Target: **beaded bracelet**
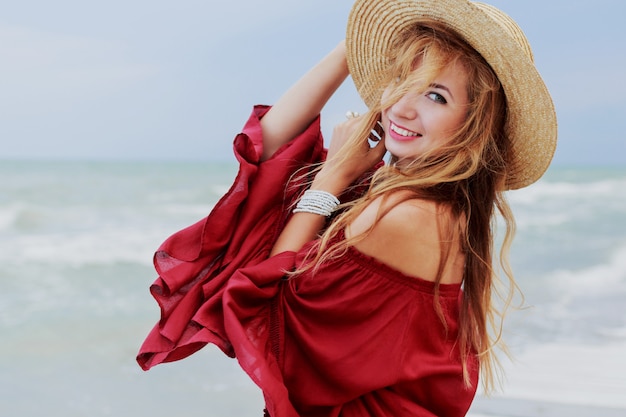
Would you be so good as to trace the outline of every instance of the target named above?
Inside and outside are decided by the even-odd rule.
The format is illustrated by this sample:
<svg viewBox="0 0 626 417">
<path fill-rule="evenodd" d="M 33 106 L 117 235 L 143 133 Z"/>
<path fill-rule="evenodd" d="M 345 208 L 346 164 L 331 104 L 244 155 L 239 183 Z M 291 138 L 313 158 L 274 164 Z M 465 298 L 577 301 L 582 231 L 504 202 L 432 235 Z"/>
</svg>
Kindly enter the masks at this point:
<svg viewBox="0 0 626 417">
<path fill-rule="evenodd" d="M 339 205 L 340 201 L 335 196 L 328 192 L 319 190 L 306 190 L 293 211 L 295 213 L 303 212 L 321 215 L 329 218 Z"/>
</svg>

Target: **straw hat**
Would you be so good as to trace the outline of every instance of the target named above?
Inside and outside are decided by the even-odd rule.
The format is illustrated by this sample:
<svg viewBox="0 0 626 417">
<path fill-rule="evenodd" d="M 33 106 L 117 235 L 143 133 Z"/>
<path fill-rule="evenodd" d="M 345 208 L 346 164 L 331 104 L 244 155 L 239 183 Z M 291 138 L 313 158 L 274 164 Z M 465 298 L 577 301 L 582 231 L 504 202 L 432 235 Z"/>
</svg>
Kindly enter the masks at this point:
<svg viewBox="0 0 626 417">
<path fill-rule="evenodd" d="M 381 97 L 381 76 L 387 66 L 387 51 L 393 41 L 394 36 L 405 28 L 426 19 L 433 19 L 449 26 L 477 50 L 490 65 L 498 77 L 504 89 L 507 101 L 508 115 L 506 125 L 507 134 L 512 144 L 512 155 L 506 189 L 517 189 L 529 185 L 539 179 L 548 168 L 556 149 L 557 123 L 553 102 L 545 84 L 534 65 L 531 48 L 523 32 L 511 18 L 493 6 L 466 0 L 356 0 L 348 19 L 346 42 L 346 54 L 351 75 L 358 91 L 365 103 L 371 108 Z"/>
</svg>

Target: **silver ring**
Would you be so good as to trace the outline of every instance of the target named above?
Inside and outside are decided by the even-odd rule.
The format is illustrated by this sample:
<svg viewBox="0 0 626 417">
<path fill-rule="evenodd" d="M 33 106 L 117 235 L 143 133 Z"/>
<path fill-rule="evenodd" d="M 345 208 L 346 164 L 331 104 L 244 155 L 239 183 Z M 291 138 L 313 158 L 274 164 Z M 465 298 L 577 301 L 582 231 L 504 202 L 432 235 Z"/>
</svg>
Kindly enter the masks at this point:
<svg viewBox="0 0 626 417">
<path fill-rule="evenodd" d="M 345 115 L 347 119 L 352 119 L 360 116 L 361 115 L 357 112 L 352 111 L 348 111 Z"/>
</svg>

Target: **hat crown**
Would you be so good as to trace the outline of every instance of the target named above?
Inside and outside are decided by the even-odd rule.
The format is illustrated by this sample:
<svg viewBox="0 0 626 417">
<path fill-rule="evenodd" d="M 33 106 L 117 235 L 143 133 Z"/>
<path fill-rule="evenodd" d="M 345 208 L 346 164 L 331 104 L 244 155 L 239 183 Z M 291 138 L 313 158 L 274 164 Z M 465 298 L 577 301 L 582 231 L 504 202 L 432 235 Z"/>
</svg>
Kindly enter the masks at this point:
<svg viewBox="0 0 626 417">
<path fill-rule="evenodd" d="M 534 63 L 534 56 L 529 42 L 522 30 L 512 18 L 500 10 L 495 7 L 485 3 L 474 2 L 472 3 L 476 6 L 499 25 L 504 30 L 509 34 L 522 49 L 529 59 Z"/>
</svg>

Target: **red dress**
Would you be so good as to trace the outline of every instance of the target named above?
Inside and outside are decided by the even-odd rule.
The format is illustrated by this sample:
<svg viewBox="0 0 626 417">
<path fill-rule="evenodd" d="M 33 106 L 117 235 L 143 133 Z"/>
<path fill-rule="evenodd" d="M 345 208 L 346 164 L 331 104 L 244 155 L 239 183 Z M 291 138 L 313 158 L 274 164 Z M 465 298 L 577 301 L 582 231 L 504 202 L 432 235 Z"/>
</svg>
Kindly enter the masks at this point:
<svg viewBox="0 0 626 417">
<path fill-rule="evenodd" d="M 473 389 L 464 387 L 459 351 L 456 345 L 461 289 L 460 285 L 440 285 L 439 299 L 447 324 L 447 332 L 434 309 L 434 283 L 403 274 L 353 248 L 338 260 L 324 264 L 315 274 L 308 272 L 286 280 L 284 272 L 301 265 L 308 246 L 297 253 L 285 252 L 268 259 L 269 252 L 289 215 L 291 205 L 299 193 L 298 186 L 284 187 L 298 168 L 310 163 L 320 162 L 325 156 L 318 118 L 306 131 L 281 149 L 269 160 L 259 163 L 263 141 L 259 121 L 268 108 L 258 106 L 233 144 L 240 164 L 240 171 L 231 189 L 218 203 L 208 217 L 168 238 L 155 254 L 155 265 L 159 277 L 150 289 L 161 308 L 161 319 L 142 345 L 137 360 L 145 371 L 156 364 L 182 359 L 210 343 L 214 343 L 230 356 L 236 357 L 242 367 L 263 391 L 269 413 L 273 417 L 464 416 L 471 404 L 478 378 L 478 364 L 473 357 L 469 365 Z"/>
</svg>

